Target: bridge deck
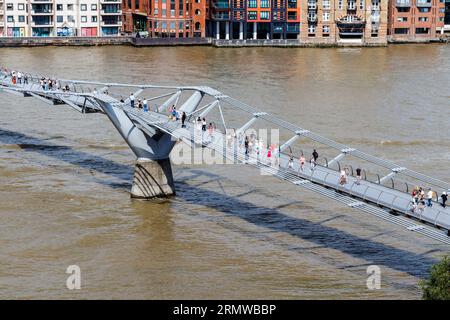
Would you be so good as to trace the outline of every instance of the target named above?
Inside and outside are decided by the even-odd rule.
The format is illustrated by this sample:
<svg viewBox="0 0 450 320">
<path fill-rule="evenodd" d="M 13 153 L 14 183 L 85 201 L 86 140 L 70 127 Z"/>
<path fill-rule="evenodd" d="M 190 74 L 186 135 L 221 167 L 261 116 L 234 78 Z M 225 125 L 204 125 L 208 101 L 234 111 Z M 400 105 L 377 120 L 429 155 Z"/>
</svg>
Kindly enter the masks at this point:
<svg viewBox="0 0 450 320">
<path fill-rule="evenodd" d="M 167 115 L 151 111 L 145 112 L 136 108 L 131 108 L 129 103 L 120 103 L 115 97 L 102 93 L 79 93 L 56 91 L 44 91 L 36 81 L 32 81 L 27 85 L 11 85 L 11 79 L 7 77 L 0 81 L 2 87 L 12 93 L 22 92 L 26 96 L 37 96 L 53 103 L 66 103 L 78 111 L 88 108 L 93 111 L 102 111 L 95 99 L 108 103 L 115 107 L 123 109 L 129 117 L 145 130 L 157 129 L 167 133 L 191 145 L 196 144 L 213 150 L 217 153 L 234 162 L 248 165 L 261 170 L 266 173 L 290 182 L 296 186 L 304 188 L 340 202 L 348 206 L 366 212 L 407 229 L 446 243 L 450 245 L 450 238 L 442 231 L 408 218 L 413 217 L 439 228 L 450 230 L 450 208 L 442 208 L 437 202 L 433 202 L 433 207 L 426 207 L 420 212 L 411 211 L 411 197 L 408 193 L 393 189 L 373 182 L 362 180 L 360 184 L 356 184 L 356 179 L 351 176 L 347 178 L 348 183 L 344 185 L 339 185 L 339 172 L 330 168 L 317 165 L 313 170 L 307 165 L 302 172 L 297 161 L 293 162 L 293 168 L 288 168 L 289 155 L 281 153 L 278 165 L 274 166 L 269 164 L 266 157 L 260 157 L 254 153 L 245 156 L 245 149 L 236 142 L 238 152 L 234 153 L 229 149 L 223 147 L 229 143 L 224 133 L 217 130 L 210 136 L 206 133 L 199 132 L 193 124 L 187 123 L 183 129 L 180 122 L 170 120 Z M 340 150 L 345 149 L 343 145 L 287 123 L 282 120 L 272 120 L 278 125 L 288 127 L 295 132 L 301 130 L 302 134 L 308 135 L 314 140 L 325 140 L 329 144 Z M 428 181 L 441 185 L 446 183 L 424 175 L 413 173 L 414 177 L 423 176 Z M 394 169 L 398 166 L 388 161 L 376 161 L 383 166 Z M 249 107 L 233 99 L 229 101 L 245 110 Z M 365 159 L 373 157 L 357 151 L 355 155 Z M 259 116 L 265 118 L 266 114 L 252 108 L 249 112 L 260 112 Z M 232 99 L 222 94 L 221 99 L 227 100 Z M 217 94 L 217 90 L 211 93 Z"/>
</svg>

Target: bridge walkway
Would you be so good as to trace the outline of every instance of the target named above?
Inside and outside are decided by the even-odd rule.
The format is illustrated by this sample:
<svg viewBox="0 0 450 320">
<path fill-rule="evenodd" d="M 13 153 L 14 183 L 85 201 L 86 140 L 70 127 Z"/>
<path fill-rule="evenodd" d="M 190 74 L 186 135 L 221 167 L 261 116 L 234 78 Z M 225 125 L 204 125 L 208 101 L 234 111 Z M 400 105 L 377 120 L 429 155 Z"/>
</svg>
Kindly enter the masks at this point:
<svg viewBox="0 0 450 320">
<path fill-rule="evenodd" d="M 235 141 L 237 152 L 224 148 L 228 142 L 224 133 L 216 131 L 209 137 L 205 137 L 206 133 L 198 132 L 194 124 L 186 122 L 186 127 L 182 129 L 180 121 L 171 121 L 166 114 L 150 111 L 146 112 L 132 107 L 127 103 L 122 103 L 112 96 L 101 93 L 90 93 L 76 94 L 71 92 L 43 91 L 39 84 L 34 82 L 24 85 L 11 87 L 9 79 L 5 78 L 0 83 L 5 89 L 17 94 L 19 92 L 25 96 L 32 96 L 47 100 L 52 104 L 64 103 L 69 105 L 78 111 L 88 108 L 93 111 L 102 112 L 101 108 L 95 103 L 95 98 L 108 103 L 125 111 L 128 116 L 145 131 L 157 129 L 167 133 L 175 138 L 183 141 L 191 146 L 198 145 L 213 150 L 234 163 L 244 164 L 258 169 L 262 172 L 272 175 L 289 182 L 298 187 L 304 188 L 340 202 L 350 207 L 355 208 L 415 232 L 450 245 L 450 238 L 440 228 L 450 230 L 450 208 L 440 208 L 439 204 L 435 202 L 433 207 L 427 207 L 420 213 L 411 211 L 411 198 L 409 194 L 368 181 L 362 180 L 358 186 L 354 177 L 348 177 L 348 183 L 344 185 L 338 184 L 339 172 L 330 168 L 317 165 L 312 171 L 307 165 L 302 172 L 297 161 L 294 161 L 293 168 L 288 168 L 289 155 L 282 153 L 279 157 L 279 165 L 274 166 L 268 163 L 266 159 L 253 153 L 246 156 L 244 148 Z M 442 185 L 439 180 L 425 176 L 429 180 Z M 323 138 L 312 134 L 311 139 L 318 140 Z M 428 224 L 423 224 L 407 217 L 413 217 Z M 301 129 L 303 135 L 311 132 Z M 392 167 L 391 162 L 385 162 L 386 166 Z M 278 125 L 291 126 L 276 121 Z M 336 149 L 346 146 L 337 144 Z M 296 127 L 291 129 L 296 131 L 300 128 Z M 222 99 L 228 99 L 225 95 Z M 437 228 L 433 228 L 429 224 Z"/>
</svg>

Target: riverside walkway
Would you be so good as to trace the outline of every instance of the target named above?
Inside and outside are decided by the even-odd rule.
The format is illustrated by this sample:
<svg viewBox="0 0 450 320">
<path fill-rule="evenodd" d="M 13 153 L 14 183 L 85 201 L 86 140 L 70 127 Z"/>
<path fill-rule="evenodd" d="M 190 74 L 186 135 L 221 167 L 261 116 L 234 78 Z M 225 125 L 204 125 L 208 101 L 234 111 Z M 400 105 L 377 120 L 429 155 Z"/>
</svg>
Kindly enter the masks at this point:
<svg viewBox="0 0 450 320">
<path fill-rule="evenodd" d="M 65 104 L 80 112 L 87 113 L 98 112 L 106 114 L 139 159 L 146 159 L 162 164 L 157 174 L 152 174 L 153 168 L 137 175 L 140 167 L 136 167 L 134 187 L 140 189 L 139 194 L 170 194 L 172 182 L 170 163 L 164 162 L 168 157 L 176 141 L 182 141 L 192 147 L 208 148 L 233 163 L 246 165 L 258 169 L 263 173 L 280 178 L 291 183 L 296 187 L 304 188 L 407 229 L 450 245 L 450 208 L 444 208 L 434 198 L 432 207 L 425 207 L 421 210 L 412 210 L 412 196 L 407 192 L 389 187 L 382 184 L 395 176 L 402 176 L 442 190 L 450 190 L 450 183 L 413 171 L 389 161 L 368 154 L 324 137 L 243 103 L 209 87 L 193 86 L 189 87 L 141 85 L 58 79 L 59 89 L 46 90 L 41 86 L 40 77 L 27 75 L 27 84 L 14 82 L 10 73 L 3 70 L 0 75 L 0 90 L 22 96 L 35 98 L 52 105 Z M 247 115 L 248 121 L 234 132 L 244 133 L 258 121 L 263 121 L 291 133 L 292 137 L 280 145 L 279 162 L 275 165 L 267 162 L 266 158 L 253 152 L 246 155 L 245 148 L 233 138 L 232 148 L 226 148 L 230 143 L 230 138 L 227 134 L 227 124 L 225 116 L 230 108 Z M 297 160 L 289 165 L 290 155 L 284 152 L 301 139 L 309 139 L 320 145 L 324 145 L 337 151 L 336 157 L 322 165 L 316 165 L 313 169 L 307 165 L 302 171 Z M 358 184 L 356 177 L 348 176 L 346 184 L 340 185 L 340 171 L 331 168 L 347 157 L 352 157 L 373 164 L 390 172 L 376 181 L 362 180 Z M 205 117 L 213 110 L 218 110 L 224 130 L 215 130 L 210 134 L 198 129 L 195 122 L 186 121 L 184 128 L 179 121 L 172 121 L 167 109 L 172 106 L 176 106 L 180 112 L 185 112 L 189 118 Z M 156 109 L 147 111 L 131 107 L 130 100 L 119 101 L 120 90 L 135 90 L 134 96 L 138 96 L 145 91 L 158 91 L 148 101 L 157 102 Z M 160 175 L 166 176 L 162 181 L 141 182 L 151 180 Z"/>
</svg>

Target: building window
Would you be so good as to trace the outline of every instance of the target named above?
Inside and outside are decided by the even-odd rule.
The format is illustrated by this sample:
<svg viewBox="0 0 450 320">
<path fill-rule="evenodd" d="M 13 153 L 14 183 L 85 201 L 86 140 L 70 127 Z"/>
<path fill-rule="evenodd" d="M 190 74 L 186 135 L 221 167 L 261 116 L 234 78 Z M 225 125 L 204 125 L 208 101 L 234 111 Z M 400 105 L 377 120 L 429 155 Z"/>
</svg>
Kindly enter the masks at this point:
<svg viewBox="0 0 450 320">
<path fill-rule="evenodd" d="M 81 16 L 81 21 L 82 23 L 86 23 L 87 21 L 87 16 Z"/>
<path fill-rule="evenodd" d="M 325 22 L 330 21 L 330 12 L 323 12 L 323 15 L 322 20 Z"/>
<path fill-rule="evenodd" d="M 256 20 L 257 18 L 257 11 L 248 11 L 248 20 Z"/>
<path fill-rule="evenodd" d="M 297 8 L 297 0 L 288 0 L 288 8 L 293 9 Z"/>
<path fill-rule="evenodd" d="M 427 22 L 429 20 L 428 17 L 418 17 L 418 21 L 421 22 Z"/>
<path fill-rule="evenodd" d="M 56 18 L 57 18 L 57 23 L 63 23 L 63 16 L 58 15 Z"/>
<path fill-rule="evenodd" d="M 97 4 L 91 4 L 91 11 L 97 11 Z"/>
<path fill-rule="evenodd" d="M 69 22 L 73 22 L 71 23 L 75 22 L 74 16 L 70 15 L 67 16 L 67 21 Z"/>
<path fill-rule="evenodd" d="M 312 24 L 308 25 L 308 33 L 312 34 L 315 33 L 316 29 L 316 25 Z"/>
<path fill-rule="evenodd" d="M 297 12 L 295 11 L 291 12 L 293 11 L 288 11 L 288 20 L 296 20 L 297 18 Z"/>
<path fill-rule="evenodd" d="M 260 0 L 260 7 L 263 8 L 269 8 L 270 6 L 270 1 L 268 0 Z"/>
<path fill-rule="evenodd" d="M 260 14 L 260 19 L 263 20 L 269 20 L 270 15 L 268 11 L 261 11 Z"/>
<path fill-rule="evenodd" d="M 162 16 L 164 16 L 165 18 L 166 14 L 166 9 L 162 9 Z"/>
<path fill-rule="evenodd" d="M 162 29 L 166 29 L 166 22 L 161 22 L 161 27 Z"/>
<path fill-rule="evenodd" d="M 87 11 L 87 5 L 85 4 L 81 4 L 80 6 L 80 10 L 83 11 Z"/>
<path fill-rule="evenodd" d="M 429 28 L 416 28 L 416 34 L 428 34 L 429 32 Z"/>
<path fill-rule="evenodd" d="M 184 4 L 183 0 L 179 0 L 179 16 L 183 16 L 184 12 L 183 5 Z M 183 28 L 180 28 L 181 31 Z"/>
<path fill-rule="evenodd" d="M 338 9 L 341 10 L 343 9 L 343 0 L 339 0 L 338 3 Z"/>
<path fill-rule="evenodd" d="M 201 13 L 202 12 L 198 9 L 196 9 L 195 12 L 196 15 L 200 15 Z"/>
<path fill-rule="evenodd" d="M 170 22 L 170 29 L 175 29 L 176 27 L 176 23 L 174 22 Z"/>
<path fill-rule="evenodd" d="M 67 4 L 67 10 L 69 11 L 73 11 L 73 9 L 74 5 L 72 4 Z"/>
<path fill-rule="evenodd" d="M 159 14 L 158 8 L 154 8 L 154 15 L 158 15 L 158 12 Z"/>
<path fill-rule="evenodd" d="M 409 32 L 409 28 L 395 28 L 394 31 L 395 34 L 408 34 Z"/>
<path fill-rule="evenodd" d="M 195 25 L 195 29 L 196 31 L 200 31 L 201 27 L 201 26 L 200 22 L 196 22 Z"/>
<path fill-rule="evenodd" d="M 91 18 L 91 22 L 97 22 L 98 20 L 97 21 L 97 16 L 92 16 Z"/>
<path fill-rule="evenodd" d="M 13 4 L 9 3 L 6 5 L 7 12 L 8 11 L 13 11 L 14 9 L 14 8 Z"/>
<path fill-rule="evenodd" d="M 25 5 L 23 3 L 19 3 L 18 6 L 18 10 L 20 11 L 24 11 L 25 9 Z"/>
<path fill-rule="evenodd" d="M 324 37 L 328 37 L 330 33 L 330 26 L 328 25 L 323 25 L 322 30 L 323 35 Z"/>
<path fill-rule="evenodd" d="M 63 5 L 61 4 L 57 4 L 56 6 L 56 10 L 59 11 L 63 11 Z"/>
<path fill-rule="evenodd" d="M 14 22 L 14 17 L 12 16 L 7 16 L 7 22 Z"/>
<path fill-rule="evenodd" d="M 430 8 L 426 7 L 419 7 L 418 10 L 419 8 L 419 12 L 430 12 Z"/>
<path fill-rule="evenodd" d="M 364 10 L 364 0 L 360 0 L 360 8 L 359 6 L 360 10 Z"/>
<path fill-rule="evenodd" d="M 372 10 L 380 10 L 380 7 L 379 0 L 372 0 Z"/>
<path fill-rule="evenodd" d="M 18 21 L 22 23 L 25 22 L 25 16 L 21 15 L 18 16 Z"/>
<path fill-rule="evenodd" d="M 322 5 L 323 9 L 327 10 L 330 9 L 330 0 L 323 0 Z"/>
<path fill-rule="evenodd" d="M 398 17 L 397 20 L 399 22 L 407 22 L 407 17 Z"/>
<path fill-rule="evenodd" d="M 248 8 L 257 8 L 257 0 L 248 0 Z"/>
</svg>

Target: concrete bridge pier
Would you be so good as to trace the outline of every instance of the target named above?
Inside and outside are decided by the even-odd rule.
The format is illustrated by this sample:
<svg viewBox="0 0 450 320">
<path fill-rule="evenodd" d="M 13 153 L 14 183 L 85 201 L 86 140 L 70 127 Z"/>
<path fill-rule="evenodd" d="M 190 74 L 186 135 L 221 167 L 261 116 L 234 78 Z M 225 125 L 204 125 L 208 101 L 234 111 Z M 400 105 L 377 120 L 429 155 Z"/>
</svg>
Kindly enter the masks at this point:
<svg viewBox="0 0 450 320">
<path fill-rule="evenodd" d="M 167 197 L 175 194 L 175 187 L 171 165 L 170 158 L 157 160 L 141 159 L 136 160 L 132 187 L 131 190 L 131 197 L 141 199 L 149 199 L 157 197 Z"/>
<path fill-rule="evenodd" d="M 169 155 L 176 142 L 172 138 L 169 134 L 161 132 L 154 128 L 149 127 L 145 130 L 138 128 L 123 110 L 99 99 L 96 100 L 137 157 L 131 192 L 131 198 L 148 199 L 159 197 L 167 197 L 175 194 L 175 187 Z"/>
</svg>

